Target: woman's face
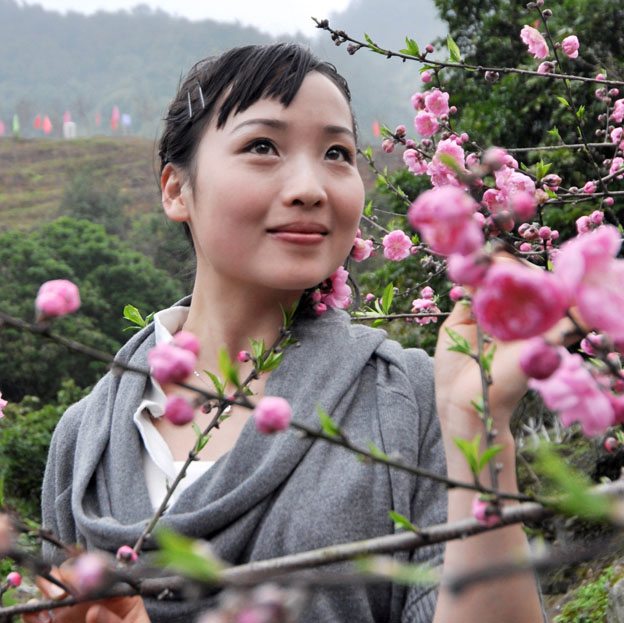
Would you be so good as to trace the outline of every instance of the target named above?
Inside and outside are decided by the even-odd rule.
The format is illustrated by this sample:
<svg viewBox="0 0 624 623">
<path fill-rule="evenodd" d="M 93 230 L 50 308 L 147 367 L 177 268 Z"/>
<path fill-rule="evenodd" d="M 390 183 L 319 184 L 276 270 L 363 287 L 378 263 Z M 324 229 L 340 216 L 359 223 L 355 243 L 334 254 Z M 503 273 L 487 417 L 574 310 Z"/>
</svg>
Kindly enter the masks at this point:
<svg viewBox="0 0 624 623">
<path fill-rule="evenodd" d="M 216 129 L 214 118 L 206 130 L 197 149 L 194 191 L 186 181 L 174 210 L 166 210 L 171 218 L 188 222 L 193 236 L 198 262 L 197 278 L 209 286 L 212 279 L 222 280 L 231 287 L 258 287 L 284 291 L 302 290 L 322 282 L 342 263 L 352 247 L 364 200 L 363 184 L 355 164 L 356 148 L 350 109 L 341 91 L 327 78 L 317 72 L 309 72 L 290 106 L 285 107 L 277 100 L 261 99 L 243 112 L 230 116 L 223 128 Z"/>
</svg>

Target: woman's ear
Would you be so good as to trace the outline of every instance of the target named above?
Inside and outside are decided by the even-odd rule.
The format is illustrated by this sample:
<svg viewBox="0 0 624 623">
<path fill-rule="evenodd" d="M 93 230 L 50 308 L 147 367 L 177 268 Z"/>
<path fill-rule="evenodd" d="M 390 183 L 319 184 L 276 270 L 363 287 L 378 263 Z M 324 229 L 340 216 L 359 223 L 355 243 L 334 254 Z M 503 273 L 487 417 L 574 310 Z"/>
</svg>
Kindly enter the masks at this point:
<svg viewBox="0 0 624 623">
<path fill-rule="evenodd" d="M 187 176 L 180 171 L 181 170 L 170 163 L 163 168 L 160 179 L 162 196 L 162 204 L 165 212 L 169 219 L 178 222 L 184 222 L 189 220 L 191 195 Z"/>
</svg>

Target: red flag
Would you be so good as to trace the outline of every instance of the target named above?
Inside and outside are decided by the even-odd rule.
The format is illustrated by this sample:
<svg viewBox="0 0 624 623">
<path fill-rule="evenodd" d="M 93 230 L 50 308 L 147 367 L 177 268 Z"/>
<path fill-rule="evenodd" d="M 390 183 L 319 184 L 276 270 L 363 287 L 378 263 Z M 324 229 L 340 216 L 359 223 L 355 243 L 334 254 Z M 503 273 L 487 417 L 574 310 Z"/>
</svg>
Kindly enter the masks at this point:
<svg viewBox="0 0 624 623">
<path fill-rule="evenodd" d="M 69 110 L 66 110 L 65 114 L 64 112 L 64 117 L 63 119 L 64 123 L 72 122 L 71 121 L 71 116 Z"/>
<path fill-rule="evenodd" d="M 33 126 L 34 124 L 34 129 L 38 130 L 41 129 L 42 125 L 41 115 L 37 115 L 34 120 Z"/>
<path fill-rule="evenodd" d="M 379 137 L 380 135 L 380 128 L 379 124 L 377 120 L 375 120 L 373 124 L 373 133 L 375 137 Z"/>
<path fill-rule="evenodd" d="M 44 118 L 42 126 L 43 131 L 45 134 L 49 134 L 52 131 L 53 127 L 51 122 L 47 114 Z"/>
<path fill-rule="evenodd" d="M 114 106 L 112 111 L 111 122 L 111 129 L 116 130 L 118 126 L 118 124 L 120 117 L 120 112 L 118 107 Z"/>
<path fill-rule="evenodd" d="M 5 134 L 5 125 L 3 121 L 0 121 L 0 136 L 4 136 Z"/>
</svg>

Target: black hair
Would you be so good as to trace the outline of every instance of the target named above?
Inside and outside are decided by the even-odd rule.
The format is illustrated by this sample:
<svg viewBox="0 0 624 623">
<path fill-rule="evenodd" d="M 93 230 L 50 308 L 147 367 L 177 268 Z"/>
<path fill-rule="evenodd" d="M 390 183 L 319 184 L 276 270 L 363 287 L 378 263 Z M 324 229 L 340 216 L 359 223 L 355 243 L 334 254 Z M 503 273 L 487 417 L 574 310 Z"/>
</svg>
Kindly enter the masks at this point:
<svg viewBox="0 0 624 623">
<path fill-rule="evenodd" d="M 332 64 L 320 60 L 308 50 L 297 44 L 278 43 L 269 45 L 253 45 L 234 48 L 219 56 L 206 58 L 195 64 L 181 84 L 165 118 L 165 128 L 159 143 L 160 171 L 169 163 L 179 167 L 190 176 L 191 186 L 194 187 L 194 157 L 205 128 L 212 118 L 217 113 L 217 128 L 223 127 L 229 116 L 245 110 L 264 97 L 276 99 L 287 107 L 295 97 L 304 79 L 309 72 L 316 71 L 327 77 L 340 89 L 351 109 L 351 97 L 347 83 Z M 216 103 L 220 103 L 219 111 L 215 111 Z"/>
</svg>

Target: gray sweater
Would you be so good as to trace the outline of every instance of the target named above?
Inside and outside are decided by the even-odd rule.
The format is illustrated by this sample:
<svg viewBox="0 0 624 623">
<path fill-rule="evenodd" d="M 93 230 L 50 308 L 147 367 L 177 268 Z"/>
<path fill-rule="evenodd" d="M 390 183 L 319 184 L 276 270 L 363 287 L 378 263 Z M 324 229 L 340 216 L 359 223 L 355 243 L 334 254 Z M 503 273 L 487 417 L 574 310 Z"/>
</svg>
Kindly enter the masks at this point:
<svg viewBox="0 0 624 623">
<path fill-rule="evenodd" d="M 394 527 L 387 510 L 392 509 L 410 518 L 415 525 L 425 526 L 446 521 L 446 492 L 440 485 L 381 465 L 361 462 L 353 454 L 325 442 L 302 439 L 291 431 L 269 436 L 258 433 L 250 419 L 234 447 L 182 494 L 161 521 L 171 528 L 192 537 L 208 539 L 219 556 L 232 565 L 279 556 L 320 547 L 393 533 Z M 287 347 L 282 364 L 267 378 L 266 395 L 282 396 L 291 403 L 294 420 L 318 427 L 317 405 L 321 405 L 356 443 L 372 442 L 386 453 L 397 452 L 407 461 L 441 473 L 446 469 L 436 413 L 431 359 L 422 351 L 402 348 L 382 331 L 351 324 L 346 313 L 331 309 L 319 318 L 298 320 L 293 331 L 300 344 Z M 87 397 L 69 409 L 58 424 L 53 437 L 43 487 L 43 523 L 63 541 L 114 552 L 121 544 L 133 544 L 153 512 L 141 464 L 142 442 L 131 417 L 142 399 L 146 377 L 127 372 L 107 374 Z M 301 620 L 305 623 L 343 621 L 424 623 L 433 619 L 436 590 L 386 584 L 316 590 Z M 152 325 L 135 335 L 118 353 L 117 359 L 147 369 L 147 352 L 155 344 Z M 190 602 L 148 602 L 152 622 L 191 621 L 199 606 Z M 395 555 L 400 560 L 441 562 L 441 547 L 435 546 Z M 50 559 L 58 555 L 48 544 L 43 550 Z M 346 562 L 332 568 L 348 568 Z"/>
</svg>

